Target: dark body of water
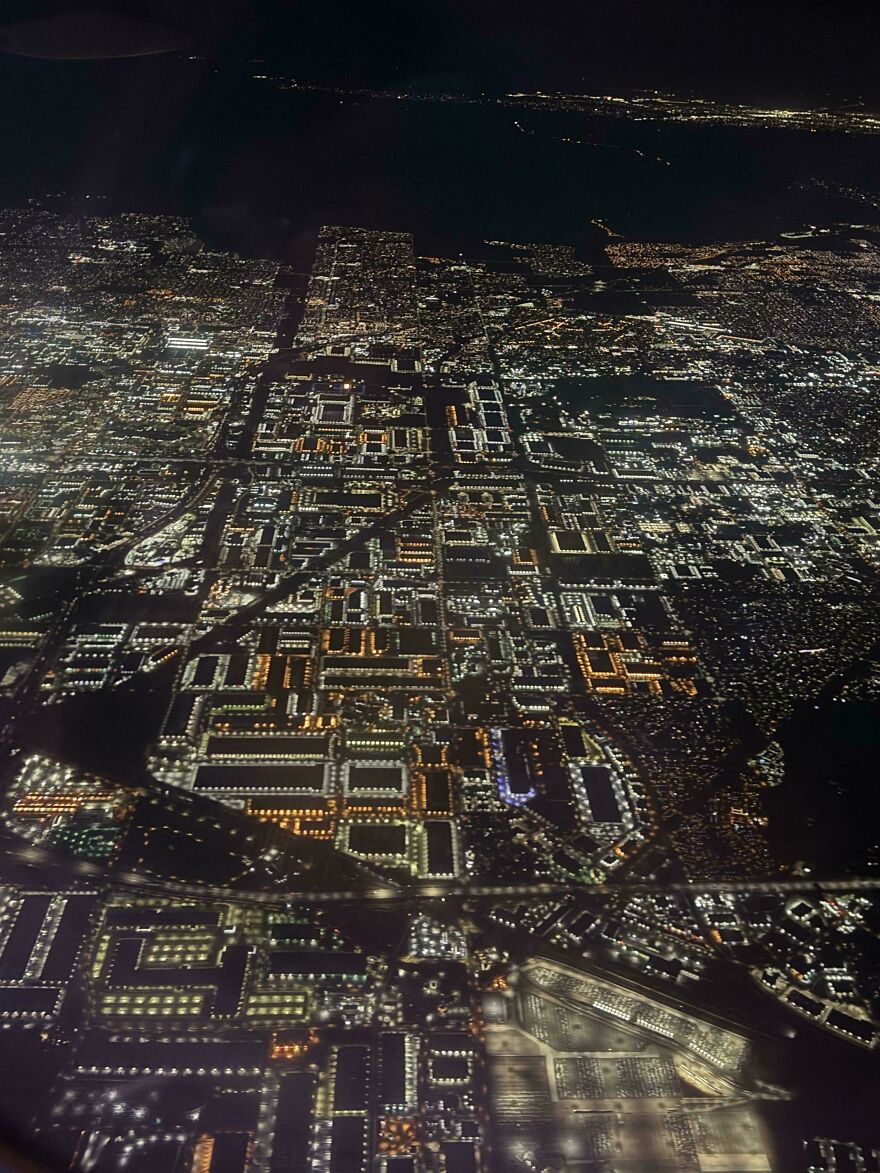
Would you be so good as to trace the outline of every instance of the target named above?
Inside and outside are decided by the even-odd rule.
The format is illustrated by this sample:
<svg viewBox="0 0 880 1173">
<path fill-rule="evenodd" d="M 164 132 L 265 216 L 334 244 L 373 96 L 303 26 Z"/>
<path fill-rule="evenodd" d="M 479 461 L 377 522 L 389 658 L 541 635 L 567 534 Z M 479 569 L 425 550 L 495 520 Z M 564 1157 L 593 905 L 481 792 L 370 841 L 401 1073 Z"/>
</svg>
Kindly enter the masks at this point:
<svg viewBox="0 0 880 1173">
<path fill-rule="evenodd" d="M 412 102 L 283 91 L 240 72 L 186 59 L 162 58 L 110 62 L 51 62 L 6 58 L 0 80 L 4 117 L 0 130 L 0 154 L 16 163 L 0 176 L 0 204 L 64 192 L 60 205 L 90 210 L 140 210 L 192 215 L 216 245 L 309 262 L 312 232 L 323 222 L 414 230 L 421 251 L 466 251 L 485 239 L 568 242 L 594 253 L 606 238 L 596 219 L 633 238 L 675 240 L 762 238 L 803 222 L 872 218 L 867 206 L 796 185 L 817 179 L 874 191 L 880 169 L 880 138 L 679 124 L 640 123 L 470 104 Z"/>
<path fill-rule="evenodd" d="M 778 738 L 785 752 L 785 777 L 782 785 L 766 794 L 764 802 L 770 818 L 770 829 L 775 852 L 789 863 L 805 859 L 818 873 L 827 875 L 876 874 L 880 868 L 880 792 L 877 781 L 880 758 L 880 702 L 873 700 L 842 700 L 836 697 L 820 697 L 817 704 L 801 706 L 794 717 L 782 724 Z"/>
</svg>

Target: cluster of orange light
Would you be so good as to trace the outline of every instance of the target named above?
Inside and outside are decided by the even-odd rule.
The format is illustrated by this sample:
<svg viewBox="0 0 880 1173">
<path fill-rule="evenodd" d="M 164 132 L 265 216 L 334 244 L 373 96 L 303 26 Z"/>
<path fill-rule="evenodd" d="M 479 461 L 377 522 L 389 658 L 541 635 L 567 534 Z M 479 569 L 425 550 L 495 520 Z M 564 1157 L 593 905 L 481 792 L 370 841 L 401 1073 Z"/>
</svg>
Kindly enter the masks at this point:
<svg viewBox="0 0 880 1173">
<path fill-rule="evenodd" d="M 423 778 L 417 778 L 420 807 L 424 809 L 428 806 L 427 791 L 427 779 Z M 448 791 L 449 798 L 442 812 L 438 810 L 432 811 L 432 815 L 442 814 L 451 815 L 453 814 L 451 799 L 451 791 Z"/>
<path fill-rule="evenodd" d="M 407 539 L 398 538 L 397 547 L 397 554 L 400 561 L 409 564 L 432 564 L 434 560 L 434 552 L 433 543 L 429 540 Z"/>
<path fill-rule="evenodd" d="M 448 746 L 444 744 L 438 747 L 433 745 L 428 747 L 432 754 L 436 754 L 439 749 L 439 755 L 434 763 L 425 763 L 425 747 L 421 745 L 416 745 L 413 750 L 414 760 L 415 766 L 429 765 L 433 764 L 438 766 L 445 767 L 449 764 L 448 755 Z"/>
<path fill-rule="evenodd" d="M 490 739 L 489 730 L 480 728 L 475 731 L 475 738 L 481 747 L 481 751 L 484 768 L 488 770 L 491 769 L 493 762 L 493 757 L 490 744 Z"/>
<path fill-rule="evenodd" d="M 330 641 L 334 633 L 342 631 L 343 635 L 343 649 L 332 649 L 335 655 L 376 656 L 385 653 L 376 647 L 377 632 L 372 629 L 347 627 L 343 628 L 332 627 L 322 629 L 321 640 L 321 651 L 326 652 L 330 651 Z"/>
<path fill-rule="evenodd" d="M 210 1169 L 212 1162 L 214 1143 L 214 1137 L 205 1135 L 199 1138 L 194 1150 L 192 1168 L 192 1173 L 210 1173 Z"/>
<path fill-rule="evenodd" d="M 269 672 L 271 667 L 272 657 L 266 653 L 258 655 L 254 673 L 252 678 L 251 687 L 256 690 L 260 691 L 265 689 L 268 679 Z"/>
<path fill-rule="evenodd" d="M 247 812 L 262 821 L 274 823 L 293 834 L 324 841 L 331 840 L 335 836 L 338 818 L 335 799 L 329 799 L 327 809 L 306 809 L 282 806 L 268 809 L 255 809 L 249 799 L 247 806 Z"/>
<path fill-rule="evenodd" d="M 301 722 L 303 730 L 321 730 L 336 727 L 339 723 L 339 719 L 337 714 L 315 714 L 307 713 L 302 716 Z"/>
<path fill-rule="evenodd" d="M 313 445 L 315 452 L 328 455 L 345 453 L 345 443 L 322 436 L 318 436 L 313 440 L 308 436 L 300 436 L 293 445 L 295 451 L 300 452 Z"/>
<path fill-rule="evenodd" d="M 580 669 L 588 689 L 607 695 L 626 695 L 630 682 L 646 682 L 653 694 L 662 695 L 661 681 L 664 675 L 660 665 L 650 661 L 634 663 L 627 658 L 621 645 L 613 636 L 604 637 L 604 649 L 589 649 L 583 636 L 577 633 L 573 640 Z M 596 650 L 603 651 L 609 656 L 611 670 L 597 670 L 590 662 L 589 653 Z"/>
<path fill-rule="evenodd" d="M 475 645 L 479 645 L 482 639 L 482 635 L 479 629 L 470 628 L 464 629 L 457 629 L 449 631 L 448 636 L 451 642 L 458 644 Z"/>
<path fill-rule="evenodd" d="M 390 1117 L 382 1121 L 378 1148 L 380 1152 L 392 1155 L 404 1154 L 412 1151 L 417 1142 L 416 1126 L 413 1120 L 405 1118 Z"/>
<path fill-rule="evenodd" d="M 73 814 L 85 803 L 106 803 L 112 800 L 108 791 L 97 790 L 93 792 L 59 792 L 49 795 L 37 793 L 30 793 L 23 796 L 14 803 L 13 810 L 15 814 L 27 817 L 47 818 L 62 814 Z"/>
<path fill-rule="evenodd" d="M 17 414 L 39 409 L 60 401 L 70 394 L 69 390 L 64 388 L 50 388 L 35 386 L 29 386 L 17 394 L 10 403 L 8 409 L 10 413 Z M 1 387 L 5 383 L 0 383 Z M 5 385 L 9 385 L 8 381 Z"/>
<path fill-rule="evenodd" d="M 406 804 L 401 800 L 400 804 L 377 806 L 368 805 L 360 806 L 354 805 L 346 807 L 346 814 L 357 817 L 362 821 L 384 821 L 389 818 L 403 819 L 406 814 Z"/>
<path fill-rule="evenodd" d="M 318 1041 L 318 1033 L 312 1029 L 302 1036 L 285 1038 L 275 1033 L 272 1037 L 270 1055 L 273 1060 L 293 1061 L 303 1057 Z"/>
<path fill-rule="evenodd" d="M 334 839 L 336 834 L 336 821 L 330 821 L 317 826 L 306 826 L 305 822 L 309 820 L 298 817 L 292 818 L 287 818 L 276 815 L 267 816 L 266 812 L 261 812 L 259 816 L 261 821 L 275 821 L 279 826 L 293 834 L 321 841 L 330 841 Z"/>
<path fill-rule="evenodd" d="M 522 565 L 533 566 L 537 564 L 537 554 L 534 549 L 527 547 L 515 547 L 513 554 L 512 561 L 514 565 Z"/>
</svg>

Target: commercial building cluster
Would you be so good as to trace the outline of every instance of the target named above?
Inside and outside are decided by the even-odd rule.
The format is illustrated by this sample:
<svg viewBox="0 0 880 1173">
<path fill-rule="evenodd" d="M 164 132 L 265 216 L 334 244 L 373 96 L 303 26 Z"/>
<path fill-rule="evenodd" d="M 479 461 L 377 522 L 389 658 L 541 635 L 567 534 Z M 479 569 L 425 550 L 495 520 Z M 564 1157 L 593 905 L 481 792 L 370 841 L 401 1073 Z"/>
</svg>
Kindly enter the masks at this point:
<svg viewBox="0 0 880 1173">
<path fill-rule="evenodd" d="M 786 1094 L 756 1078 L 747 1036 L 699 1015 L 700 990 L 712 966 L 741 964 L 777 1012 L 867 1049 L 877 1044 L 876 895 L 868 882 L 824 890 L 776 859 L 768 836 L 767 793 L 790 785 L 776 727 L 819 693 L 847 695 L 851 665 L 880 639 L 875 580 L 878 560 L 876 235 L 853 226 L 713 247 L 610 240 L 604 264 L 585 263 L 567 245 L 486 243 L 480 258 L 419 257 L 408 233 L 324 226 L 307 282 L 283 266 L 207 251 L 182 220 L 136 215 L 71 221 L 32 209 L 0 215 L 0 702 L 7 731 L 0 813 L 9 861 L 0 914 L 0 1024 L 45 1078 L 34 1137 L 81 1168 L 213 1173 L 461 1173 L 629 1162 L 628 1169 L 769 1170 L 754 1103 Z"/>
</svg>

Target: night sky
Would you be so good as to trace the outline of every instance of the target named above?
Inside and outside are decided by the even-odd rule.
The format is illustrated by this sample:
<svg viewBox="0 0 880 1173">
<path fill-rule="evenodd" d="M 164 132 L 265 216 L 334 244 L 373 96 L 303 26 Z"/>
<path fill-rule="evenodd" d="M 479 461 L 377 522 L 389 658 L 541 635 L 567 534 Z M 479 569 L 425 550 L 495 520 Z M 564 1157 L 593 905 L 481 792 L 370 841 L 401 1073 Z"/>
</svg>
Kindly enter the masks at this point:
<svg viewBox="0 0 880 1173">
<path fill-rule="evenodd" d="M 762 101 L 877 99 L 880 88 L 875 61 L 880 20 L 877 5 L 857 0 L 846 4 L 788 0 L 723 4 L 717 0 L 631 0 L 527 3 L 519 0 L 426 0 L 416 3 L 385 0 L 322 0 L 321 4 L 286 0 L 185 0 L 119 0 L 100 2 L 85 7 L 126 17 L 135 24 L 165 26 L 188 36 L 195 51 L 235 58 L 262 58 L 276 66 L 316 78 L 382 83 L 444 74 L 476 87 L 522 85 L 665 88 Z M 7 22 L 75 12 L 80 7 L 62 0 L 7 0 Z"/>
</svg>

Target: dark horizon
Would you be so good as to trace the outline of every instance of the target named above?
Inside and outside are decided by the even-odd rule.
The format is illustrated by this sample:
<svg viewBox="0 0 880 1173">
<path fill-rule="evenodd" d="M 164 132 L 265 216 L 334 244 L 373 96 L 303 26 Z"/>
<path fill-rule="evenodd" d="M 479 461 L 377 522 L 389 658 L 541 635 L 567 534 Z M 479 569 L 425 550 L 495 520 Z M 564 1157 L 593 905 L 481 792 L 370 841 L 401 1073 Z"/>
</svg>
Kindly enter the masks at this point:
<svg viewBox="0 0 880 1173">
<path fill-rule="evenodd" d="M 346 84 L 417 84 L 420 79 L 443 77 L 461 79 L 465 88 L 551 87 L 561 89 L 655 89 L 781 105 L 802 97 L 811 102 L 880 101 L 874 54 L 880 23 L 876 6 L 862 0 L 843 6 L 819 1 L 731 4 L 718 0 L 675 0 L 662 4 L 623 0 L 614 5 L 554 0 L 539 11 L 527 0 L 467 2 L 463 0 L 429 0 L 421 5 L 373 0 L 354 6 L 342 0 L 314 6 L 266 0 L 247 6 L 236 0 L 191 0 L 181 5 L 165 0 L 104 0 L 81 8 L 114 15 L 144 27 L 167 28 L 187 36 L 192 52 L 228 61 L 260 60 L 310 79 Z M 71 6 L 60 0 L 11 0 L 4 11 L 7 24 L 71 14 Z"/>
</svg>

